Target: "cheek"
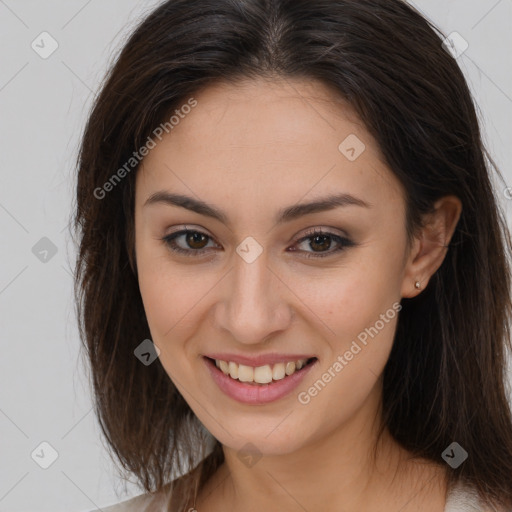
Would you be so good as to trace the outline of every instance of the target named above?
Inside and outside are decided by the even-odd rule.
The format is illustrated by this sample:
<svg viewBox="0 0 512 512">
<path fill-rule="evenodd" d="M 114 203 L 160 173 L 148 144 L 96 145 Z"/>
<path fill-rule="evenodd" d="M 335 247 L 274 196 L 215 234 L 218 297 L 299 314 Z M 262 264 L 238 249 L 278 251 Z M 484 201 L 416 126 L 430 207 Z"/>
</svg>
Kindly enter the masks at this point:
<svg viewBox="0 0 512 512">
<path fill-rule="evenodd" d="M 373 244 L 358 253 L 357 257 L 336 269 L 323 274 L 319 273 L 314 277 L 310 276 L 295 279 L 295 290 L 305 305 L 304 313 L 318 325 L 329 345 L 317 377 L 320 381 L 312 382 L 314 388 L 304 389 L 314 406 L 324 411 L 325 417 L 333 420 L 354 411 L 366 398 L 374 386 L 388 359 L 393 343 L 400 306 L 401 255 L 389 242 L 389 246 Z"/>
<path fill-rule="evenodd" d="M 374 324 L 394 303 L 400 300 L 400 269 L 397 263 L 398 259 L 388 260 L 376 257 L 371 254 L 363 256 L 361 252 L 357 262 L 319 273 L 298 275 L 292 278 L 294 292 L 302 304 L 305 313 L 309 318 L 312 314 L 322 321 L 324 327 L 334 339 L 343 340 L 356 336 L 367 327 Z M 306 310 L 310 311 L 307 315 Z"/>
<path fill-rule="evenodd" d="M 366 377 L 371 381 L 382 371 L 392 347 L 398 314 L 397 310 L 402 309 L 394 292 L 393 282 L 379 286 L 369 286 L 366 279 L 353 272 L 344 279 L 331 280 L 328 290 L 322 293 L 310 282 L 304 284 L 302 292 L 308 297 L 307 306 L 322 322 L 321 330 L 325 333 L 325 338 L 329 345 L 327 359 L 323 361 L 323 370 L 328 371 L 341 355 L 343 370 L 339 366 L 331 369 L 338 375 L 343 374 L 343 378 L 338 378 L 338 384 L 350 385 Z M 318 323 L 309 313 L 309 318 Z M 368 276 L 364 271 L 361 276 Z"/>
<path fill-rule="evenodd" d="M 326 314 L 321 317 L 330 329 L 325 339 L 329 345 L 325 351 L 321 365 L 313 378 L 298 391 L 299 410 L 307 416 L 313 413 L 319 422 L 313 422 L 308 426 L 315 435 L 323 435 L 350 419 L 368 400 L 378 398 L 380 393 L 375 387 L 388 359 L 392 347 L 400 305 L 386 294 L 379 295 L 376 289 L 362 291 L 359 281 L 355 279 L 339 285 L 338 292 L 323 296 L 323 303 L 319 298 L 316 306 L 320 310 L 324 305 Z"/>
<path fill-rule="evenodd" d="M 165 371 L 188 402 L 193 399 L 187 395 L 187 390 L 195 388 L 195 377 L 197 373 L 193 351 L 193 347 L 188 344 L 186 340 L 193 339 L 198 328 L 201 323 L 201 300 L 207 292 L 210 287 L 197 277 L 186 275 L 167 263 L 155 261 L 154 265 L 142 266 L 139 275 L 139 285 L 152 340 L 160 351 L 159 360 Z"/>
<path fill-rule="evenodd" d="M 201 313 L 202 300 L 213 285 L 207 275 L 176 264 L 172 264 L 165 250 L 158 246 L 158 242 L 148 240 L 148 245 L 141 244 L 137 251 L 138 280 L 141 295 L 153 340 L 158 346 L 162 345 L 169 349 L 176 347 L 176 343 L 170 343 L 170 341 L 184 339 L 198 322 L 198 317 Z"/>
</svg>

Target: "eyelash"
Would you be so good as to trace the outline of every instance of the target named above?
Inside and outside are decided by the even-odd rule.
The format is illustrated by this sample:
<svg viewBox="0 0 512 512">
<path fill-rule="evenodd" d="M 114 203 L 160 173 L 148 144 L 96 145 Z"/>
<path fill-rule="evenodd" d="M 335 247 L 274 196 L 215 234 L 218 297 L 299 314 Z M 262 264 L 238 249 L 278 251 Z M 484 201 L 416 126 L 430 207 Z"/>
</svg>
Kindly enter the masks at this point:
<svg viewBox="0 0 512 512">
<path fill-rule="evenodd" d="M 322 258 L 330 256 L 356 244 L 349 239 L 317 228 L 309 232 L 303 237 L 296 241 L 295 244 L 299 244 L 309 239 L 312 239 L 318 236 L 325 236 L 337 241 L 339 245 L 337 249 L 329 251 L 314 253 L 307 252 L 303 257 L 310 258 Z M 184 249 L 176 245 L 175 238 L 192 233 L 203 235 L 212 240 L 212 237 L 200 231 L 186 229 L 175 232 L 160 239 L 174 252 L 184 254 L 194 257 L 199 256 L 208 251 L 208 249 L 204 248 L 196 250 L 192 249 Z"/>
</svg>

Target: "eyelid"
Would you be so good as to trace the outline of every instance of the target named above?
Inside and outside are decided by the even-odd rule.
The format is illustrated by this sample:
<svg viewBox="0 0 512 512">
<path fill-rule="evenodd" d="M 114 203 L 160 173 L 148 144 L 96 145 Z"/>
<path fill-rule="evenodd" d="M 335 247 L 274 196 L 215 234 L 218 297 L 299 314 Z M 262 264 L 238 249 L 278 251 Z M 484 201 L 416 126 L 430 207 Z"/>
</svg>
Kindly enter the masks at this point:
<svg viewBox="0 0 512 512">
<path fill-rule="evenodd" d="M 318 233 L 326 235 L 333 235 L 338 236 L 341 238 L 350 238 L 348 234 L 345 232 L 336 228 L 326 227 L 320 226 L 316 226 L 311 228 L 307 228 L 300 237 L 295 240 L 300 242 L 303 238 L 307 238 L 313 236 Z"/>
<path fill-rule="evenodd" d="M 165 236 L 169 236 L 177 233 L 183 231 L 187 231 L 198 232 L 206 235 L 212 238 L 214 237 L 208 233 L 208 230 L 200 226 L 195 225 L 191 224 L 184 224 L 176 227 L 177 228 L 170 232 Z"/>
</svg>

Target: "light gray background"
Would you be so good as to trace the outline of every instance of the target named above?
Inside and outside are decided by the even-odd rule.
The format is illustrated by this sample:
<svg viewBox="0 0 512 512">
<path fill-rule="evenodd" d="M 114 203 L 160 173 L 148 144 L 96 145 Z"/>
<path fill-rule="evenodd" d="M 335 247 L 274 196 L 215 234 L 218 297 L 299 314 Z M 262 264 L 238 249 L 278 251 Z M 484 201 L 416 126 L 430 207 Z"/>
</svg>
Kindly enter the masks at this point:
<svg viewBox="0 0 512 512">
<path fill-rule="evenodd" d="M 2 237 L 0 252 L 0 327 L 1 331 L 0 392 L 0 511 L 84 511 L 123 500 L 142 492 L 132 484 L 126 487 L 114 477 L 114 470 L 103 445 L 92 409 L 86 371 L 82 369 L 73 303 L 71 270 L 76 252 L 66 230 L 74 191 L 74 165 L 78 140 L 95 92 L 114 51 L 118 49 L 141 15 L 150 11 L 160 1 L 112 0 L 0 0 L 0 226 Z M 448 34 L 457 30 L 470 45 L 458 61 L 467 77 L 479 107 L 487 144 L 507 183 L 497 182 L 498 195 L 510 225 L 511 202 L 503 188 L 512 185 L 511 150 L 512 88 L 512 68 L 510 60 L 512 45 L 512 0 L 418 0 L 412 3 Z M 58 451 L 58 459 L 46 470 L 40 468 L 30 456 L 43 440 L 49 443 Z M 31 43 L 43 31 L 48 31 L 60 46 L 48 59 L 42 59 L 31 47 Z M 55 255 L 44 264 L 32 253 L 32 247 L 43 237 L 48 237 L 58 249 Z"/>
</svg>

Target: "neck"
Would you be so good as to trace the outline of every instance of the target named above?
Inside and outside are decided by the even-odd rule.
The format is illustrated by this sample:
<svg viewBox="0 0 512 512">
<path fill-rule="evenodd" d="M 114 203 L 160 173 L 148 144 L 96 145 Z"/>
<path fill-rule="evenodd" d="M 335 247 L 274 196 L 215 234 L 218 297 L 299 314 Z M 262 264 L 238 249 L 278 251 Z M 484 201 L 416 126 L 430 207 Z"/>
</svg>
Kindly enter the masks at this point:
<svg viewBox="0 0 512 512">
<path fill-rule="evenodd" d="M 424 508 L 430 511 L 444 511 L 444 499 L 446 492 L 443 469 L 431 463 L 411 460 L 411 455 L 395 441 L 386 429 L 378 436 L 381 422 L 380 391 L 377 387 L 360 409 L 346 422 L 308 442 L 293 452 L 276 455 L 263 455 L 255 464 L 248 467 L 238 456 L 236 450 L 223 446 L 225 461 L 214 476 L 206 493 L 201 493 L 205 500 L 204 506 L 199 499 L 196 509 L 202 511 L 230 509 L 246 512 L 265 510 L 322 512 L 339 511 L 354 512 L 362 510 L 416 510 L 424 510 L 418 505 L 427 497 L 427 503 L 432 507 L 432 496 L 437 496 L 437 504 L 432 508 Z"/>
</svg>

